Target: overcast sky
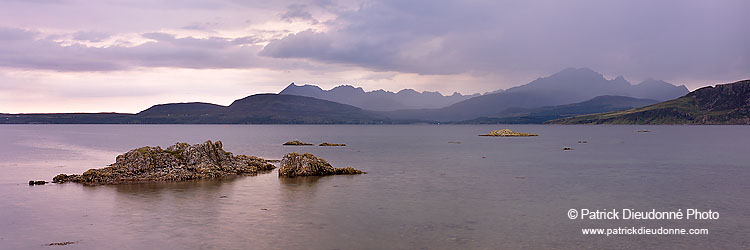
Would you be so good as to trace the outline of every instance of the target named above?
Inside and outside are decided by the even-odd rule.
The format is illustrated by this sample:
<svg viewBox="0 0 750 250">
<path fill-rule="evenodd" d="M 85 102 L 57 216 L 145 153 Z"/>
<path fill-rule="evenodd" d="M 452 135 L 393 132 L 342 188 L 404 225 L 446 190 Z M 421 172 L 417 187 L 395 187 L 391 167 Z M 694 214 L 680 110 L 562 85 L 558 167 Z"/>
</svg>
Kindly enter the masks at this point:
<svg viewBox="0 0 750 250">
<path fill-rule="evenodd" d="M 0 112 L 137 112 L 157 103 L 199 101 L 228 105 L 233 100 L 257 93 L 278 92 L 291 82 L 316 84 L 326 89 L 343 84 L 395 91 L 406 88 L 441 92 L 445 94 L 485 92 L 526 83 L 569 67 L 588 67 L 611 78 L 621 75 L 633 83 L 649 78 L 687 85 L 689 89 L 750 78 L 750 22 L 747 16 L 750 0 L 685 1 L 592 0 L 588 1 L 510 1 L 486 0 L 406 1 L 402 0 L 370 1 L 311 0 L 307 1 L 203 0 L 0 0 Z"/>
</svg>

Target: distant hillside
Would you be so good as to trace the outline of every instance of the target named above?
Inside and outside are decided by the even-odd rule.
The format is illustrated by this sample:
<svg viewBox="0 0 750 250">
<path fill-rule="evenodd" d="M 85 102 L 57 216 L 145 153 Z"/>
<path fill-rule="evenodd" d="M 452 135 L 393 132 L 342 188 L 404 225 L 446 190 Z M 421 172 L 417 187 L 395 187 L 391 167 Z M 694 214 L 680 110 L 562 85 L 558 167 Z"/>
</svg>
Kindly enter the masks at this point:
<svg viewBox="0 0 750 250">
<path fill-rule="evenodd" d="M 190 103 L 179 103 L 161 104 L 155 105 L 145 110 L 138 113 L 139 116 L 147 116 L 151 117 L 164 116 L 177 116 L 202 115 L 206 115 L 215 113 L 220 111 L 226 107 L 224 106 L 209 103 L 194 102 Z"/>
<path fill-rule="evenodd" d="M 540 124 L 546 121 L 556 119 L 578 115 L 623 110 L 645 106 L 657 103 L 659 102 L 655 100 L 643 99 L 621 96 L 599 96 L 583 102 L 571 104 L 555 106 L 550 106 L 532 109 L 506 110 L 505 113 L 490 117 L 483 117 L 456 123 L 471 124 Z"/>
<path fill-rule="evenodd" d="M 701 88 L 677 99 L 640 108 L 604 113 L 579 116 L 551 121 L 548 123 L 559 124 L 739 124 L 750 125 L 750 79 L 737 82 Z"/>
<path fill-rule="evenodd" d="M 38 123 L 77 124 L 82 123 L 105 124 L 111 123 L 162 124 L 361 124 L 392 123 L 390 119 L 372 112 L 348 105 L 308 97 L 289 95 L 267 94 L 258 94 L 237 100 L 229 106 L 224 106 L 206 103 L 183 103 L 159 104 L 136 114 L 101 113 L 93 114 L 80 113 L 70 114 L 0 114 L 0 123 Z"/>
<path fill-rule="evenodd" d="M 39 113 L 35 114 L 0 114 L 0 124 L 119 124 L 128 123 L 135 118 L 135 114 L 119 113 Z"/>
<path fill-rule="evenodd" d="M 0 123 L 79 123 L 194 124 L 275 124 L 363 124 L 431 122 L 498 123 L 537 123 L 566 116 L 623 109 L 645 105 L 650 101 L 611 96 L 628 96 L 632 98 L 652 98 L 660 100 L 679 97 L 688 90 L 683 86 L 676 86 L 662 81 L 648 80 L 634 86 L 621 77 L 608 80 L 598 73 L 586 68 L 577 69 L 569 68 L 545 78 L 540 78 L 527 84 L 490 94 L 466 96 L 456 93 L 450 96 L 444 96 L 437 92 L 418 92 L 408 89 L 394 93 L 381 90 L 368 92 L 351 86 L 340 86 L 330 90 L 324 90 L 312 85 L 298 86 L 292 83 L 279 94 L 259 94 L 240 99 L 228 106 L 197 102 L 161 104 L 153 106 L 136 114 L 102 113 L 91 114 L 79 113 L 55 114 L 0 114 Z M 391 110 L 400 107 L 430 107 L 451 104 L 447 107 Z M 345 103 L 354 103 L 374 110 L 368 110 Z M 593 98 L 607 95 L 611 97 Z"/>
<path fill-rule="evenodd" d="M 339 86 L 329 90 L 324 90 L 317 86 L 313 85 L 307 85 L 299 86 L 292 83 L 278 94 L 305 96 L 342 103 L 358 107 L 364 109 L 378 111 L 389 111 L 401 109 L 440 108 L 474 97 L 479 96 L 479 94 L 469 95 L 462 95 L 459 93 L 454 93 L 449 96 L 444 96 L 438 92 L 418 92 L 412 89 L 405 89 L 396 93 L 380 90 L 365 92 L 362 88 L 345 85 Z"/>
<path fill-rule="evenodd" d="M 260 94 L 251 96 L 237 100 L 227 107 L 225 117 L 225 121 L 232 123 L 304 123 L 325 124 L 332 123 L 361 124 L 390 122 L 388 118 L 378 115 L 373 112 L 364 110 L 353 106 L 309 97 L 289 95 L 267 94 Z"/>
<path fill-rule="evenodd" d="M 632 85 L 622 77 L 618 77 L 612 80 L 605 79 L 601 74 L 586 68 L 569 68 L 548 77 L 538 79 L 526 84 L 493 94 L 484 95 L 465 100 L 441 109 L 416 109 L 385 112 L 383 114 L 394 119 L 411 119 L 430 120 L 443 122 L 469 120 L 481 117 L 488 117 L 503 114 L 506 110 L 529 109 L 547 106 L 554 106 L 582 102 L 598 96 L 607 95 L 625 96 L 643 99 L 653 99 L 661 101 L 676 98 L 689 92 L 685 86 L 676 86 L 662 81 L 648 80 L 636 85 Z"/>
</svg>

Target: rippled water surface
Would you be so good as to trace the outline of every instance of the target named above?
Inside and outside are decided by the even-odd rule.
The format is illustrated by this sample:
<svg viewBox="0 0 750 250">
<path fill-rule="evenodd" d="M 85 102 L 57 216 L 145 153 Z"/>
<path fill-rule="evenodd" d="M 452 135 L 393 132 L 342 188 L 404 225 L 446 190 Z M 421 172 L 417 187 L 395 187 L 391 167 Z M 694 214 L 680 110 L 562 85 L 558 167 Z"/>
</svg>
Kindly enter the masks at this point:
<svg viewBox="0 0 750 250">
<path fill-rule="evenodd" d="M 0 249 L 389 249 L 563 249 L 602 248 L 747 249 L 750 243 L 750 126 L 633 126 L 443 125 L 85 125 L 1 125 L 0 136 Z M 276 172 L 217 181 L 120 185 L 91 187 L 74 184 L 27 186 L 28 179 L 51 180 L 57 173 L 78 173 L 112 163 L 117 155 L 139 146 L 167 146 L 179 141 L 198 143 L 207 140 L 222 140 L 227 151 L 278 160 L 287 152 L 310 152 L 331 162 L 336 167 L 352 166 L 370 173 L 365 175 L 283 179 Z M 660 210 L 695 208 L 720 212 L 720 219 L 710 221 L 608 221 L 568 220 L 566 213 L 570 208 Z M 633 226 L 710 229 L 710 235 L 582 236 L 581 228 Z M 538 133 L 539 137 L 515 138 L 480 137 L 476 135 L 505 127 L 523 132 Z M 288 147 L 280 144 L 295 139 L 315 143 L 346 143 L 348 147 Z M 75 242 L 66 246 L 46 246 L 55 242 Z M 652 132 L 636 133 L 643 128 Z"/>
</svg>

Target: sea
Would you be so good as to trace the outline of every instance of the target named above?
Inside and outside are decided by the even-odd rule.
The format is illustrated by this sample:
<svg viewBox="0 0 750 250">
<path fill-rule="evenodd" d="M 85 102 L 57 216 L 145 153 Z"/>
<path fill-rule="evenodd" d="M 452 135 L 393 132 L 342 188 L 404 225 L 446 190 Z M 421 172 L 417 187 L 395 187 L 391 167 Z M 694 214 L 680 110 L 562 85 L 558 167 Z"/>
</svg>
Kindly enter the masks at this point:
<svg viewBox="0 0 750 250">
<path fill-rule="evenodd" d="M 750 126 L 536 125 L 419 125 L 0 125 L 0 249 L 749 249 L 750 243 Z M 113 163 L 118 155 L 142 146 L 166 147 L 177 142 L 198 143 L 221 140 L 226 151 L 280 160 L 288 152 L 309 152 L 330 162 L 335 167 L 352 167 L 368 172 L 362 175 L 295 178 L 278 178 L 278 171 L 219 180 L 90 186 L 73 183 L 28 186 L 28 180 L 50 180 L 59 173 L 74 174 Z M 504 128 L 540 135 L 535 137 L 485 137 L 477 135 Z M 293 140 L 314 143 L 345 143 L 347 147 L 283 146 L 284 142 Z M 653 218 L 660 213 L 683 214 L 682 219 Z M 602 229 L 610 235 L 583 233 L 588 229 Z M 631 218 L 637 213 L 647 218 Z M 689 210 L 695 217 L 686 218 Z"/>
</svg>

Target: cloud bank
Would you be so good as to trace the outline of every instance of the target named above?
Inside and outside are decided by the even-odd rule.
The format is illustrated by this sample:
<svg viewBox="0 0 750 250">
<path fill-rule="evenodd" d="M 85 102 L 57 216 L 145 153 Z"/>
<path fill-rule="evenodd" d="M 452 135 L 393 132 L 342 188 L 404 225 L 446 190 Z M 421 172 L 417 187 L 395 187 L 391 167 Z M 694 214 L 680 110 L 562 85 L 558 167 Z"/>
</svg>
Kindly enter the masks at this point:
<svg viewBox="0 0 750 250">
<path fill-rule="evenodd" d="M 563 1 L 448 0 L 442 1 L 348 0 L 261 1 L 257 0 L 203 0 L 169 1 L 165 0 L 101 1 L 54 0 L 17 1 L 0 1 L 0 76 L 4 76 L 1 96 L 43 96 L 44 85 L 60 86 L 54 79 L 65 79 L 64 84 L 75 85 L 74 79 L 87 83 L 108 79 L 107 74 L 128 75 L 127 80 L 146 83 L 161 82 L 165 85 L 182 86 L 178 79 L 187 74 L 199 79 L 222 79 L 231 82 L 211 82 L 215 86 L 234 92 L 225 95 L 233 97 L 240 85 L 252 93 L 278 85 L 279 90 L 290 82 L 313 83 L 327 88 L 346 83 L 372 90 L 381 88 L 393 91 L 408 88 L 433 91 L 470 93 L 491 91 L 524 83 L 569 67 L 589 67 L 609 77 L 623 75 L 635 81 L 653 77 L 693 88 L 750 77 L 750 34 L 747 30 L 746 10 L 750 9 L 750 2 L 742 0 L 688 1 L 595 0 Z M 99 96 L 96 91 L 117 93 L 122 86 L 103 82 L 89 96 Z M 141 89 L 122 94 L 124 98 L 154 91 Z M 20 102 L 0 101 L 1 106 L 20 108 Z M 48 95 L 71 92 L 51 88 Z M 163 87 L 160 96 L 169 96 L 169 87 Z M 71 101 L 85 101 L 79 96 L 70 94 Z M 239 78 L 222 76 L 228 71 Z M 32 86 L 28 88 L 13 88 L 8 85 Z M 158 77 L 149 72 L 159 71 Z M 149 88 L 146 84 L 134 86 Z"/>
</svg>

